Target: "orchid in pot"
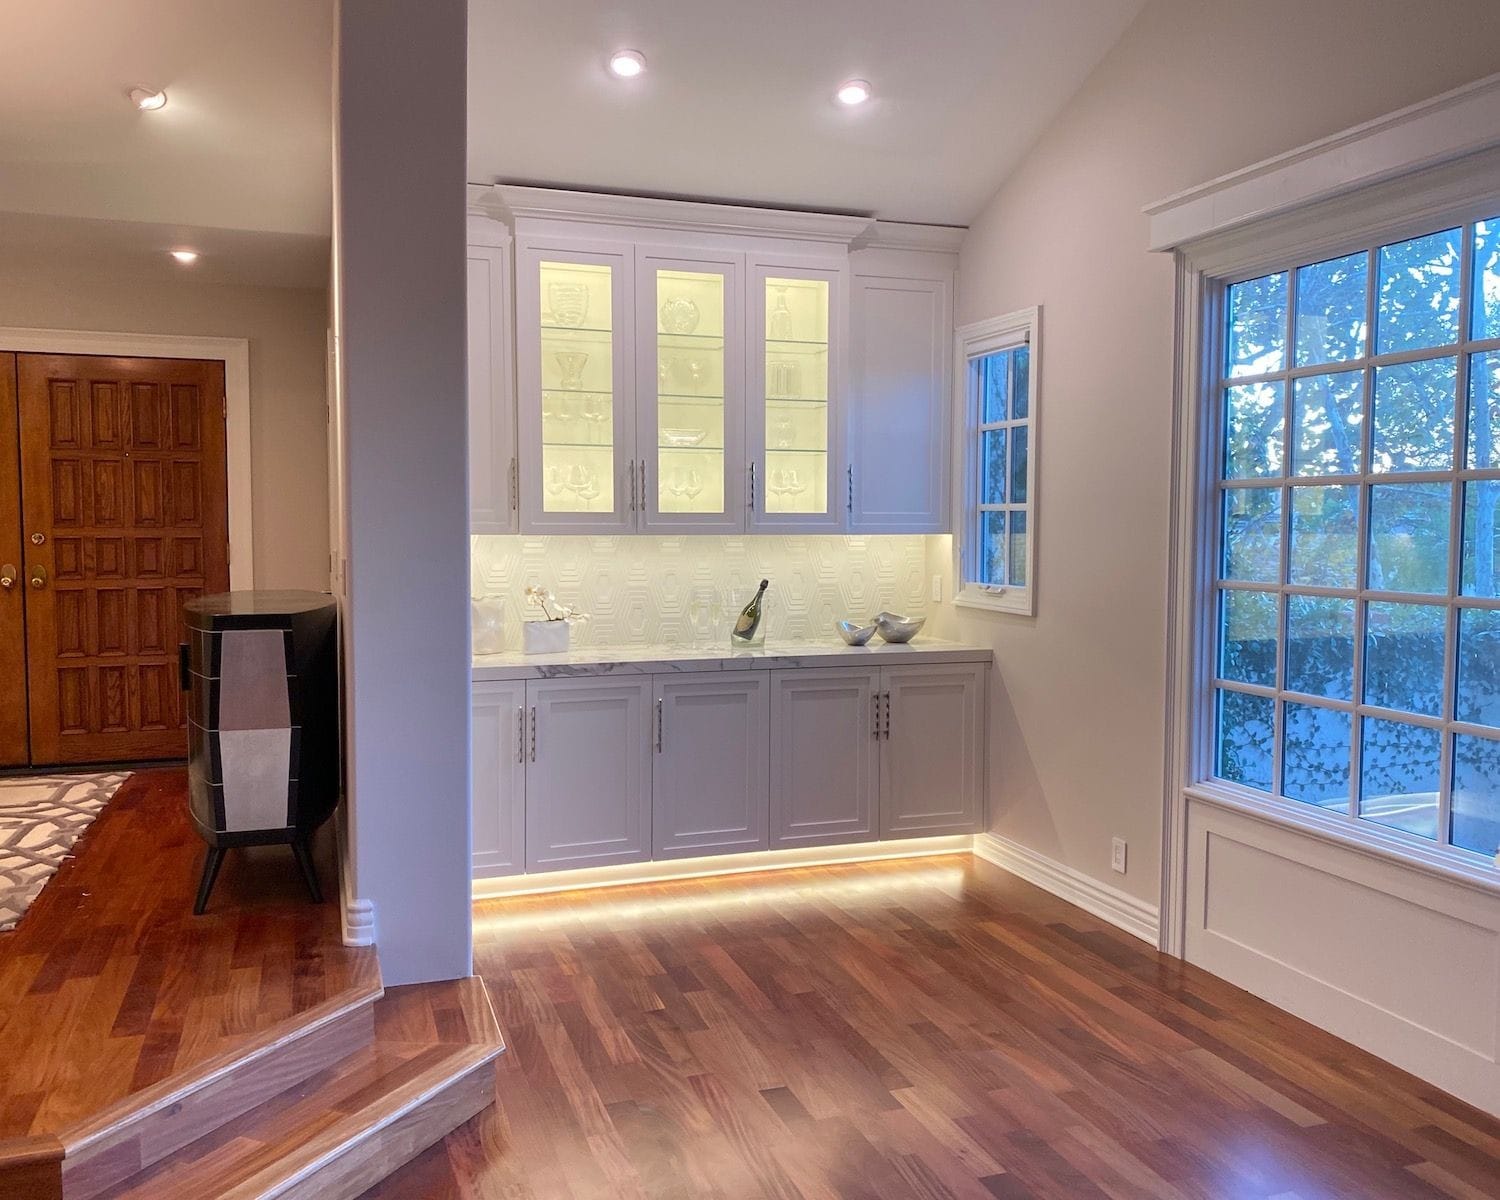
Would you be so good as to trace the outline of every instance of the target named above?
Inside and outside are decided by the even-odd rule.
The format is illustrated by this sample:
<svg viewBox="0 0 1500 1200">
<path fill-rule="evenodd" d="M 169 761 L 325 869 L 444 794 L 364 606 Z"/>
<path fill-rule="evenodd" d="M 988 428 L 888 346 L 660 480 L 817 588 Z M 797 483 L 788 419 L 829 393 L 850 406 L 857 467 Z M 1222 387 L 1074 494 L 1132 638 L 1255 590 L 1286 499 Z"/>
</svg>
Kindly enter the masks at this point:
<svg viewBox="0 0 1500 1200">
<path fill-rule="evenodd" d="M 531 618 L 523 621 L 523 648 L 527 654 L 558 653 L 566 652 L 569 647 L 571 624 L 587 622 L 589 616 L 572 606 L 561 604 L 551 590 L 537 585 L 525 587 L 525 594 L 528 604 L 542 611 L 542 619 Z"/>
</svg>

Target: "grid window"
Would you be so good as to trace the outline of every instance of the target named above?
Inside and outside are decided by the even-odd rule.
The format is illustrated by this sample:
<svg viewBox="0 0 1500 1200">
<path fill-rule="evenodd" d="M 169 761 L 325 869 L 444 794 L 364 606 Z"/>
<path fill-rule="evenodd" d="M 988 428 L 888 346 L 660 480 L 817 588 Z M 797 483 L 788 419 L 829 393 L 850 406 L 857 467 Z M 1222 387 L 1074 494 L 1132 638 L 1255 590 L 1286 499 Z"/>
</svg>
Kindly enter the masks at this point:
<svg viewBox="0 0 1500 1200">
<path fill-rule="evenodd" d="M 1212 679 L 1207 691 L 1215 778 L 1486 858 L 1500 851 L 1500 349 L 1500 218 L 1440 230 L 1227 283 L 1212 348 L 1218 371 Z"/>
</svg>

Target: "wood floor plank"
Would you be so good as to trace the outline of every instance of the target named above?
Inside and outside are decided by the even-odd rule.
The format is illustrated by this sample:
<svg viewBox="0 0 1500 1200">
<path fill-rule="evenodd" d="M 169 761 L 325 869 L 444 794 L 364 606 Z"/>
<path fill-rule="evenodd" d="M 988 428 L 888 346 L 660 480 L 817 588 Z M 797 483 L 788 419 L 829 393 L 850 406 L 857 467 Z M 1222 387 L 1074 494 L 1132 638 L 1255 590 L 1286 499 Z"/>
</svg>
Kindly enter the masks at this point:
<svg viewBox="0 0 1500 1200">
<path fill-rule="evenodd" d="M 476 906 L 475 953 L 510 1048 L 499 1069 L 499 1103 L 368 1194 L 366 1200 L 426 1196 L 489 1200 L 593 1200 L 598 1197 L 848 1200 L 1465 1200 L 1500 1195 L 1500 1122 L 983 862 L 952 856 L 519 898 Z"/>
</svg>

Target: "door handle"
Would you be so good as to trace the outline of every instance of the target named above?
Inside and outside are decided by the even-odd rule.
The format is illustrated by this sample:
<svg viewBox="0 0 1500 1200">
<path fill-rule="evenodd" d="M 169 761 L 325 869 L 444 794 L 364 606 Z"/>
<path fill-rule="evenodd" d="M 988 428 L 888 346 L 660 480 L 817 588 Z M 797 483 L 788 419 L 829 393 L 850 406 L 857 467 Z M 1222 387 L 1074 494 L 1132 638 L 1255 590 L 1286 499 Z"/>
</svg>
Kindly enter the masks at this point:
<svg viewBox="0 0 1500 1200">
<path fill-rule="evenodd" d="M 650 512 L 650 506 L 648 499 L 647 482 L 647 468 L 646 459 L 642 458 L 639 462 L 640 490 L 640 506 L 642 512 Z"/>
<path fill-rule="evenodd" d="M 656 702 L 656 750 L 658 754 L 662 753 L 664 748 L 664 742 L 663 727 L 664 723 L 663 712 L 664 702 L 662 698 L 658 698 Z"/>
<path fill-rule="evenodd" d="M 848 468 L 848 491 L 847 510 L 852 516 L 854 499 L 854 474 L 852 464 Z"/>
<path fill-rule="evenodd" d="M 884 731 L 883 735 L 885 740 L 889 740 L 891 735 L 891 693 L 888 691 L 884 693 Z"/>
<path fill-rule="evenodd" d="M 0 588 L 7 590 L 13 589 L 18 579 L 18 572 L 16 566 L 11 563 L 0 564 Z"/>
<path fill-rule="evenodd" d="M 875 740 L 881 740 L 881 698 L 880 693 L 872 693 L 872 734 Z"/>
<path fill-rule="evenodd" d="M 524 706 L 518 707 L 518 735 L 517 764 L 524 764 L 526 760 L 526 710 Z"/>
<path fill-rule="evenodd" d="M 534 764 L 537 760 L 537 709 L 533 706 L 530 710 L 530 761 Z"/>
<path fill-rule="evenodd" d="M 47 581 L 47 574 L 45 568 L 39 565 L 36 565 L 31 568 L 31 573 L 29 581 L 32 588 L 39 590 L 45 588 Z"/>
</svg>

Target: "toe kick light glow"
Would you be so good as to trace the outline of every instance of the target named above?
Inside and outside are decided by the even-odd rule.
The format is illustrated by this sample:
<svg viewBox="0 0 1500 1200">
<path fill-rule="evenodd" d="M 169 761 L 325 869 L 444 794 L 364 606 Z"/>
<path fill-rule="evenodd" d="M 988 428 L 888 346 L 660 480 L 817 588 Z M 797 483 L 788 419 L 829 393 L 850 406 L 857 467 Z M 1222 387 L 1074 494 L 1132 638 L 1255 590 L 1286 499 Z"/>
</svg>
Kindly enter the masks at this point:
<svg viewBox="0 0 1500 1200">
<path fill-rule="evenodd" d="M 612 73 L 621 78 L 634 78 L 645 71 L 645 57 L 637 50 L 621 50 L 612 55 L 609 61 L 609 67 Z"/>
<path fill-rule="evenodd" d="M 871 96 L 871 86 L 867 81 L 859 79 L 853 79 L 845 82 L 839 86 L 835 95 L 838 101 L 847 106 L 854 106 L 865 103 Z"/>
</svg>

